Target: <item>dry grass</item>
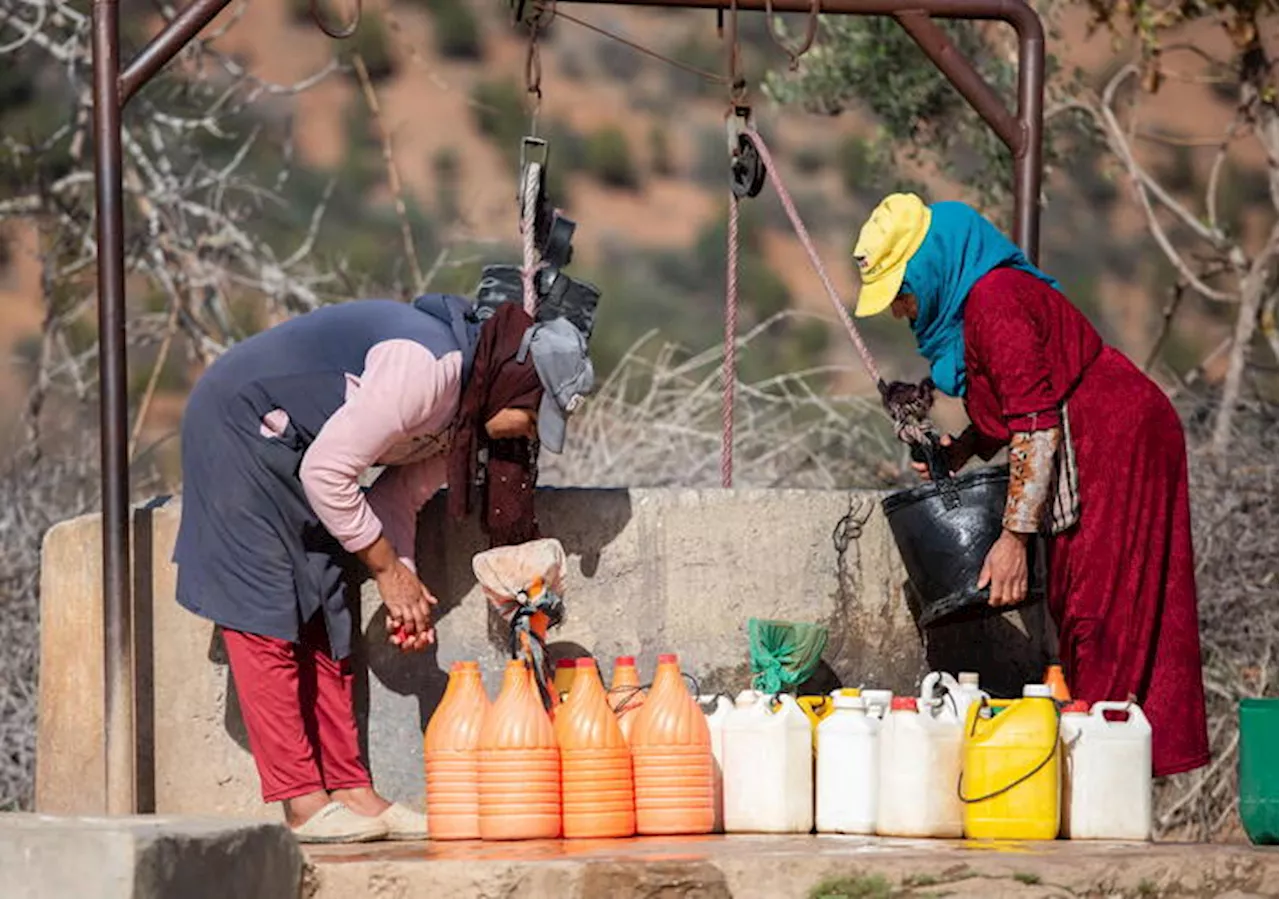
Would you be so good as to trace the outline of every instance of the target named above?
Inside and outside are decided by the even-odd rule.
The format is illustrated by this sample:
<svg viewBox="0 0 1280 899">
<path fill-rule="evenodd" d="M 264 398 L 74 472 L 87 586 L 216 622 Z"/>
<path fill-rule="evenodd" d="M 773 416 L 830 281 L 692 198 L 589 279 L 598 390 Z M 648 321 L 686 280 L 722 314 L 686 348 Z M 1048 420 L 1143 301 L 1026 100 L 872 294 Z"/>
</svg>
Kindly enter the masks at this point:
<svg viewBox="0 0 1280 899">
<path fill-rule="evenodd" d="M 39 638 L 39 569 L 41 540 L 51 525 L 89 510 L 96 501 L 96 475 L 88 458 L 94 444 L 87 445 L 88 452 L 69 450 L 64 458 L 50 459 L 27 455 L 13 460 L 0 474 L 0 644 L 4 647 L 0 654 L 0 811 L 31 808 L 34 786 Z"/>
<path fill-rule="evenodd" d="M 1233 418 L 1233 436 L 1227 457 L 1218 459 L 1211 450 L 1217 403 L 1186 403 L 1182 410 L 1190 448 L 1189 467 L 1204 672 L 1213 763 L 1207 768 L 1167 780 L 1157 788 L 1155 829 L 1163 837 L 1197 841 L 1242 838 L 1237 812 L 1238 699 L 1277 695 L 1277 635 L 1280 630 L 1280 611 L 1277 604 L 1277 546 L 1280 542 L 1277 453 L 1277 410 L 1270 403 L 1242 403 Z"/>
<path fill-rule="evenodd" d="M 588 486 L 719 486 L 722 436 L 721 362 L 724 353 L 720 347 L 683 359 L 678 348 L 652 334 L 634 346 L 576 419 L 563 457 L 543 453 L 542 483 Z M 734 487 L 838 488 L 851 485 L 886 486 L 901 476 L 901 448 L 877 404 L 858 397 L 827 396 L 822 385 L 836 370 L 824 368 L 783 375 L 752 383 L 736 382 L 735 394 Z M 767 320 L 739 341 L 739 360 L 750 354 L 768 330 L 791 316 L 787 312 Z"/>
</svg>

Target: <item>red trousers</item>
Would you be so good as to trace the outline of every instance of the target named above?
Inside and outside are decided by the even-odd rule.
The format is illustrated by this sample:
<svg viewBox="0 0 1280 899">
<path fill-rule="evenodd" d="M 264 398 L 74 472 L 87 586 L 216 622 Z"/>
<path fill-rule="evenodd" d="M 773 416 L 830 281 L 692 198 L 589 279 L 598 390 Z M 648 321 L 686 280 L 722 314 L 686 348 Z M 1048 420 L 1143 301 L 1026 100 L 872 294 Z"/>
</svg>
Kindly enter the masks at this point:
<svg viewBox="0 0 1280 899">
<path fill-rule="evenodd" d="M 328 791 L 371 786 L 371 777 L 360 753 L 353 703 L 352 675 L 348 661 L 332 660 L 322 615 L 317 615 L 302 629 L 299 643 L 226 629 L 223 636 L 252 753 L 259 773 L 264 802 L 285 800 L 320 790 Z"/>
</svg>

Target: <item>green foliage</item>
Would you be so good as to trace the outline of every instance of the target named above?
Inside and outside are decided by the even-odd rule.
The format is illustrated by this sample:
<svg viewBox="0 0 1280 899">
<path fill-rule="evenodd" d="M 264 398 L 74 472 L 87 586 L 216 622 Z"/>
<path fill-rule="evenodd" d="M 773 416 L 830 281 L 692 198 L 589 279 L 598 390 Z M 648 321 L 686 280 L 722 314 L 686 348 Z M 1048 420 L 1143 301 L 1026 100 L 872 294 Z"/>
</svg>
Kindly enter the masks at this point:
<svg viewBox="0 0 1280 899">
<path fill-rule="evenodd" d="M 829 162 L 829 155 L 825 146 L 821 145 L 810 144 L 798 148 L 793 157 L 796 168 L 802 175 L 809 176 L 818 174 Z"/>
<path fill-rule="evenodd" d="M 680 63 L 706 72 L 718 74 L 723 72 L 725 65 L 722 50 L 717 42 L 698 36 L 701 32 L 690 30 L 674 45 L 666 49 L 665 54 Z M 718 92 L 723 92 L 724 88 L 693 72 L 670 66 L 667 70 L 672 93 L 678 97 L 692 97 L 711 96 Z"/>
<path fill-rule="evenodd" d="M 482 134 L 493 139 L 499 146 L 516 145 L 524 132 L 525 111 L 523 93 L 511 78 L 501 80 L 481 81 L 476 84 L 471 95 L 477 126 Z"/>
<path fill-rule="evenodd" d="M 381 16 L 374 11 L 366 9 L 363 13 L 357 30 L 350 38 L 334 41 L 335 55 L 348 65 L 357 53 L 362 57 L 369 74 L 370 80 L 376 83 L 389 77 L 396 72 L 396 64 L 391 53 L 388 32 Z"/>
<path fill-rule="evenodd" d="M 849 135 L 843 138 L 837 146 L 835 152 L 835 162 L 845 189 L 851 196 L 874 200 L 887 193 L 902 190 L 920 190 L 919 186 L 912 183 L 902 175 L 900 169 L 895 165 L 890 142 L 881 130 L 872 139 Z"/>
<path fill-rule="evenodd" d="M 878 875 L 872 876 L 842 877 L 823 880 L 809 892 L 808 899 L 892 899 L 897 893 L 884 877 Z"/>
<path fill-rule="evenodd" d="M 443 221 L 450 222 L 456 221 L 460 214 L 458 195 L 458 180 L 461 173 L 459 156 L 456 148 L 450 146 L 439 149 L 433 158 L 432 167 L 436 182 L 436 203 L 438 214 Z"/>
<path fill-rule="evenodd" d="M 608 39 L 600 38 L 595 44 L 595 55 L 598 66 L 609 77 L 615 80 L 626 82 L 635 78 L 640 72 L 643 65 L 642 57 L 637 51 Z"/>
<path fill-rule="evenodd" d="M 479 60 L 484 56 L 484 46 L 479 22 L 466 0 L 431 0 L 426 5 L 434 16 L 434 31 L 437 48 L 441 56 L 448 59 Z"/>
<path fill-rule="evenodd" d="M 311 7 L 313 0 L 287 0 L 286 6 L 290 21 L 300 25 L 312 22 Z M 321 0 L 315 0 L 319 5 L 320 12 L 327 22 L 332 13 L 328 5 Z"/>
<path fill-rule="evenodd" d="M 873 115 L 881 125 L 881 133 L 859 151 L 847 145 L 841 167 L 847 186 L 854 171 L 874 159 L 881 170 L 894 171 L 905 161 L 938 166 L 943 173 L 968 186 L 976 201 L 994 212 L 1008 208 L 1010 157 L 1006 147 L 891 17 L 823 17 L 819 41 L 807 55 L 798 75 L 775 70 L 766 77 L 765 93 L 777 102 L 832 116 L 855 106 Z M 972 61 L 999 96 L 1013 98 L 1016 70 L 1003 54 L 989 44 L 982 30 L 973 21 L 938 22 L 961 54 Z M 1051 122 L 1046 134 L 1046 165 L 1057 163 L 1054 137 L 1080 126 L 1071 116 L 1061 116 Z M 882 190 L 905 187 L 881 176 Z M 1050 73 L 1057 72 L 1056 60 L 1048 59 Z M 864 177 L 855 182 L 867 190 Z"/>
<path fill-rule="evenodd" d="M 637 189 L 641 183 L 638 169 L 632 158 L 626 135 L 618 128 L 610 126 L 601 129 L 589 136 L 586 147 L 586 162 L 588 171 L 604 185 L 624 189 Z"/>
<path fill-rule="evenodd" d="M 876 156 L 890 163 L 898 158 L 919 159 L 922 146 L 946 168 L 954 168 L 961 149 L 974 153 L 981 162 L 973 180 L 988 201 L 1006 184 L 1007 151 L 991 131 L 925 57 L 897 23 L 888 17 L 861 17 L 823 18 L 823 37 L 806 57 L 802 72 L 793 78 L 772 72 L 766 82 L 765 92 L 780 103 L 798 105 L 816 113 L 834 115 L 856 104 L 865 107 L 879 119 L 885 133 L 881 149 L 865 148 L 864 158 L 852 160 L 857 167 Z M 992 52 L 972 22 L 941 23 L 963 56 L 978 60 L 978 68 L 998 92 L 1006 92 L 1013 81 L 1013 69 Z M 842 147 L 842 175 L 849 186 L 854 173 L 849 162 L 851 146 Z"/>
<path fill-rule="evenodd" d="M 669 133 L 666 127 L 656 123 L 651 129 L 649 135 L 649 146 L 651 166 L 654 174 L 665 177 L 675 175 L 675 162 L 672 155 Z"/>
</svg>

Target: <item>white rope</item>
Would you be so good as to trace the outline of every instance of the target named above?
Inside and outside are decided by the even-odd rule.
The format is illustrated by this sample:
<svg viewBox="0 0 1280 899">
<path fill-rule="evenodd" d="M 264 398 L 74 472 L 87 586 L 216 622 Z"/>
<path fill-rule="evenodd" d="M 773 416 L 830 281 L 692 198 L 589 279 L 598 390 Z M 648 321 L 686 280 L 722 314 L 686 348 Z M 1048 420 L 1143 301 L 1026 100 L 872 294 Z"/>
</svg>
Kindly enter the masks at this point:
<svg viewBox="0 0 1280 899">
<path fill-rule="evenodd" d="M 537 301 L 535 278 L 541 267 L 541 261 L 535 243 L 535 226 L 541 176 L 541 165 L 537 163 L 528 163 L 525 169 L 522 195 L 522 215 L 520 225 L 523 248 L 522 280 L 524 309 L 531 318 L 535 316 Z"/>
</svg>

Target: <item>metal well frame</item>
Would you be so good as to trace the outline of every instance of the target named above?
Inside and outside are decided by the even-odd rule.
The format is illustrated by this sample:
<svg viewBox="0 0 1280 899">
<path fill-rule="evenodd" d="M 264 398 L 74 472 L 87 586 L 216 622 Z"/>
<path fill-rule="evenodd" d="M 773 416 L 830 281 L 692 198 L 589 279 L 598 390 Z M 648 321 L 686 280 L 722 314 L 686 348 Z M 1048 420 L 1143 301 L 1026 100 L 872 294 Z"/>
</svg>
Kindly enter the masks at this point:
<svg viewBox="0 0 1280 899">
<path fill-rule="evenodd" d="M 228 0 L 193 0 L 122 69 L 120 56 L 118 0 L 92 0 L 92 16 L 96 223 L 98 247 L 98 296 L 102 518 L 104 654 L 104 744 L 107 814 L 128 814 L 138 811 L 136 788 L 135 681 L 130 563 L 130 528 L 123 201 L 122 112 L 129 100 L 232 1 Z M 559 0 L 563 3 L 771 12 L 820 13 L 830 15 L 885 15 L 893 17 L 1010 149 L 1014 165 L 1014 238 L 1032 261 L 1038 257 L 1045 59 L 1044 29 L 1037 13 L 1021 0 Z M 1002 21 L 1014 27 L 1018 40 L 1017 106 L 1013 113 L 935 22 L 936 18 Z"/>
</svg>

